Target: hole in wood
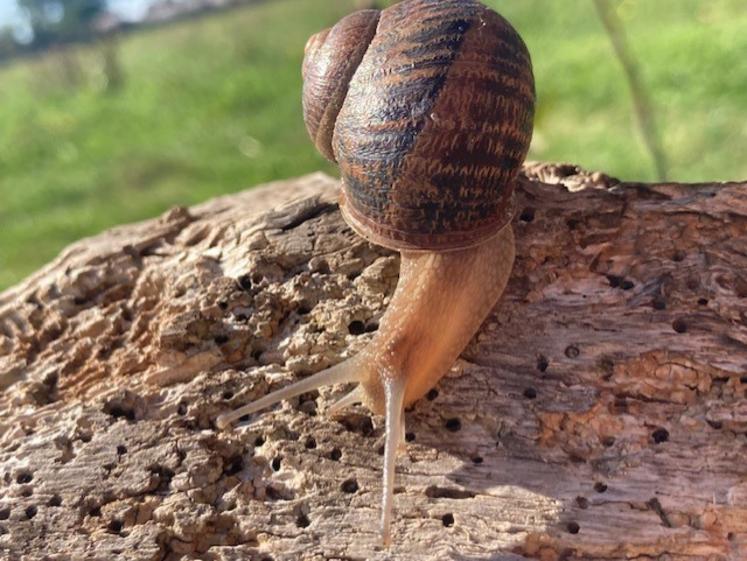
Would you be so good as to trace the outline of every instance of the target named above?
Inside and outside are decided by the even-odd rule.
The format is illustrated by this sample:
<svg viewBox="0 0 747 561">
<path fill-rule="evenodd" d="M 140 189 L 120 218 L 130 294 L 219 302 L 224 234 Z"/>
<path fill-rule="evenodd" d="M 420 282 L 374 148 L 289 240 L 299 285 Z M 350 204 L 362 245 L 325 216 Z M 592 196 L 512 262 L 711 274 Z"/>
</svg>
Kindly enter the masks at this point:
<svg viewBox="0 0 747 561">
<path fill-rule="evenodd" d="M 308 527 L 311 523 L 309 518 L 304 514 L 301 514 L 297 517 L 296 522 L 296 526 L 300 528 L 304 528 Z"/>
<path fill-rule="evenodd" d="M 308 449 L 315 449 L 317 446 L 316 440 L 312 437 L 308 437 L 305 442 L 305 448 Z"/>
<path fill-rule="evenodd" d="M 679 318 L 675 320 L 674 320 L 672 324 L 672 327 L 676 333 L 686 333 L 688 329 L 688 326 L 684 319 Z"/>
<path fill-rule="evenodd" d="M 351 335 L 359 335 L 365 333 L 365 325 L 362 321 L 358 320 L 354 320 L 348 324 L 348 330 Z"/>
<path fill-rule="evenodd" d="M 297 313 L 300 315 L 305 315 L 309 314 L 312 309 L 312 306 L 306 301 L 302 301 L 299 305 L 297 309 Z"/>
<path fill-rule="evenodd" d="M 529 387 L 531 388 L 526 388 L 523 393 L 524 397 L 531 400 L 536 398 L 537 396 L 537 391 L 533 388 Z"/>
<path fill-rule="evenodd" d="M 466 499 L 474 498 L 475 494 L 469 490 L 446 487 L 441 487 L 433 485 L 426 488 L 425 495 L 430 498 Z"/>
<path fill-rule="evenodd" d="M 17 484 L 25 484 L 30 483 L 33 479 L 33 475 L 29 472 L 22 472 L 17 475 L 16 480 Z"/>
<path fill-rule="evenodd" d="M 280 470 L 282 461 L 282 457 L 278 456 L 273 459 L 271 463 L 271 468 L 276 472 Z"/>
<path fill-rule="evenodd" d="M 652 432 L 652 437 L 653 441 L 657 444 L 662 443 L 668 441 L 669 437 L 669 433 L 667 429 L 663 428 L 659 428 Z"/>
<path fill-rule="evenodd" d="M 329 454 L 329 458 L 334 461 L 337 461 L 341 459 L 342 453 L 340 449 L 338 448 L 333 448 Z"/>
<path fill-rule="evenodd" d="M 250 291 L 252 287 L 252 282 L 251 278 L 249 274 L 243 274 L 238 279 L 238 283 L 240 288 L 245 291 Z"/>
<path fill-rule="evenodd" d="M 351 413 L 339 418 L 339 422 L 349 431 L 365 436 L 369 436 L 373 433 L 374 429 L 373 423 L 371 417 L 367 415 L 354 413 Z"/>
<path fill-rule="evenodd" d="M 445 426 L 446 429 L 452 432 L 456 432 L 460 430 L 461 428 L 461 422 L 459 418 L 451 418 L 446 421 Z"/>
<path fill-rule="evenodd" d="M 580 530 L 580 527 L 578 523 L 574 521 L 568 523 L 566 527 L 568 532 L 572 534 L 578 534 Z"/>
<path fill-rule="evenodd" d="M 536 367 L 538 371 L 543 372 L 544 372 L 548 369 L 549 365 L 549 360 L 543 355 L 539 355 L 537 359 Z"/>
<path fill-rule="evenodd" d="M 596 482 L 594 485 L 594 490 L 598 493 L 603 493 L 607 491 L 608 487 L 605 483 L 601 482 Z"/>
<path fill-rule="evenodd" d="M 129 421 L 134 421 L 136 417 L 134 409 L 126 406 L 122 404 L 110 402 L 105 404 L 103 408 L 103 412 L 111 416 L 116 419 L 124 418 Z"/>
<path fill-rule="evenodd" d="M 589 506 L 589 502 L 587 498 L 581 496 L 577 496 L 576 499 L 576 503 L 580 509 L 587 509 Z"/>
<path fill-rule="evenodd" d="M 227 476 L 231 476 L 236 474 L 242 471 L 244 464 L 243 457 L 238 454 L 229 458 L 226 462 L 224 466 L 224 474 Z"/>
<path fill-rule="evenodd" d="M 25 512 L 24 510 L 26 519 L 31 519 L 35 517 L 37 513 L 37 507 L 33 505 L 26 507 Z"/>
<path fill-rule="evenodd" d="M 453 526 L 455 521 L 454 518 L 453 514 L 449 513 L 442 515 L 442 522 L 444 527 L 449 527 Z"/>
<path fill-rule="evenodd" d="M 359 488 L 358 484 L 356 480 L 351 478 L 343 482 L 341 486 L 341 490 L 345 493 L 352 494 L 357 492 Z"/>
<path fill-rule="evenodd" d="M 578 347 L 574 345 L 569 345 L 565 350 L 565 355 L 569 358 L 573 359 L 577 358 L 580 354 L 580 351 Z"/>
<path fill-rule="evenodd" d="M 519 218 L 522 222 L 530 223 L 534 220 L 535 216 L 535 209 L 531 207 L 526 207 L 521 213 Z"/>
<path fill-rule="evenodd" d="M 427 392 L 426 397 L 429 401 L 433 401 L 434 400 L 438 397 L 439 393 L 437 389 L 433 388 Z"/>
</svg>

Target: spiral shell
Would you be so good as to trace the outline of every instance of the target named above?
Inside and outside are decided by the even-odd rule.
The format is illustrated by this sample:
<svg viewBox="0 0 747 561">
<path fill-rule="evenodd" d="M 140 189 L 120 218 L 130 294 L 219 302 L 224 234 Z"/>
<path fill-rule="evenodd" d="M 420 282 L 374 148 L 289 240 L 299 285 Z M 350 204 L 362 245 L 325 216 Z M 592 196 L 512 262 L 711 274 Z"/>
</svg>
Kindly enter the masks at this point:
<svg viewBox="0 0 747 561">
<path fill-rule="evenodd" d="M 401 250 L 450 250 L 478 244 L 501 230 L 512 219 L 514 181 L 531 142 L 535 95 L 530 55 L 520 36 L 504 18 L 475 0 L 406 0 L 383 11 L 368 10 L 349 15 L 330 30 L 310 39 L 304 64 L 304 108 L 307 127 L 321 153 L 339 164 L 343 182 L 342 207 L 344 217 L 355 230 L 375 243 Z"/>
</svg>

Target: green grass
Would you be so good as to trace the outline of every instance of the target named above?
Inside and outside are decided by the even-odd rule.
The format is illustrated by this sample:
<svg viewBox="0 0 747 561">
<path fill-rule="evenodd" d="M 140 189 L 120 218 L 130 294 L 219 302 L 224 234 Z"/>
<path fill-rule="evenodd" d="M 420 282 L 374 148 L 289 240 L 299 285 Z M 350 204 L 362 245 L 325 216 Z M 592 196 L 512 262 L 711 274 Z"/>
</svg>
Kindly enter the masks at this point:
<svg viewBox="0 0 747 561">
<path fill-rule="evenodd" d="M 314 150 L 306 136 L 300 112 L 300 66 L 306 37 L 350 12 L 353 0 L 279 0 L 127 35 L 118 46 L 124 79 L 120 89 L 107 89 L 101 47 L 82 47 L 0 67 L 0 289 L 7 287 L 54 257 L 64 245 L 110 226 L 154 216 L 174 204 L 190 204 L 276 178 L 293 176 L 319 169 L 334 171 Z M 747 15 L 742 0 L 628 0 L 618 3 L 632 46 L 653 99 L 672 178 L 684 181 L 741 179 L 747 177 L 747 56 Z M 627 85 L 589 0 L 488 0 L 519 28 L 533 55 L 539 100 L 532 158 L 573 161 L 627 179 L 653 180 L 653 166 L 635 127 Z"/>
</svg>

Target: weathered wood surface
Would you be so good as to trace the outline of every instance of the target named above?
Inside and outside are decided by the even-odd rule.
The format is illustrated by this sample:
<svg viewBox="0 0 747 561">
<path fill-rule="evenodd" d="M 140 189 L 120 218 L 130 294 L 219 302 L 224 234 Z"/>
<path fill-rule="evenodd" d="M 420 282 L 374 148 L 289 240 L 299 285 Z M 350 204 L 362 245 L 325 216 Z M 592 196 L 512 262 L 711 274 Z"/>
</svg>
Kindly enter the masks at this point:
<svg viewBox="0 0 747 561">
<path fill-rule="evenodd" d="M 343 224 L 335 203 L 336 181 L 320 175 L 286 181 L 186 209 L 174 209 L 157 220 L 119 228 L 71 246 L 56 261 L 0 298 L 0 559 L 240 560 L 342 559 L 569 560 L 747 560 L 747 184 L 659 185 L 624 184 L 568 166 L 532 165 L 519 188 L 521 214 L 515 220 L 519 257 L 507 292 L 448 378 L 407 414 L 408 446 L 398 465 L 394 546 L 388 553 L 378 546 L 382 422 L 359 407 L 333 420 L 322 412 L 340 390 L 309 394 L 224 433 L 213 429 L 216 415 L 358 351 L 370 337 L 397 281 L 398 256 L 360 240 Z"/>
</svg>

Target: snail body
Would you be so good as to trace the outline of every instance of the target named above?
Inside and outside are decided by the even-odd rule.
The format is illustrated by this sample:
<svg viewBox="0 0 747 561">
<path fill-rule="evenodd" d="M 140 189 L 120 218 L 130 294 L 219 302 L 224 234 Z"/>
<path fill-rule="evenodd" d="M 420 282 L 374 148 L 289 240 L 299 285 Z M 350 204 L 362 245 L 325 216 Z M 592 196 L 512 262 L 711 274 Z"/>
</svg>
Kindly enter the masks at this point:
<svg viewBox="0 0 747 561">
<path fill-rule="evenodd" d="M 514 260 L 514 240 L 511 225 L 514 183 L 531 141 L 534 101 L 534 85 L 529 54 L 521 38 L 505 19 L 475 0 L 406 0 L 382 11 L 363 10 L 343 18 L 337 25 L 312 37 L 305 46 L 303 106 L 307 131 L 321 153 L 339 165 L 342 178 L 341 209 L 345 221 L 368 241 L 401 251 L 401 270 L 397 288 L 372 340 L 361 353 L 333 367 L 270 394 L 234 412 L 218 417 L 221 428 L 239 417 L 323 385 L 358 381 L 356 388 L 331 407 L 332 412 L 359 401 L 375 413 L 387 415 L 381 535 L 389 543 L 396 450 L 404 443 L 403 409 L 424 395 L 446 374 L 494 306 L 506 286 Z"/>
</svg>

